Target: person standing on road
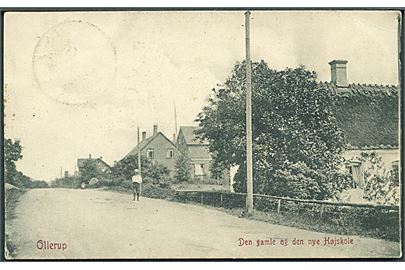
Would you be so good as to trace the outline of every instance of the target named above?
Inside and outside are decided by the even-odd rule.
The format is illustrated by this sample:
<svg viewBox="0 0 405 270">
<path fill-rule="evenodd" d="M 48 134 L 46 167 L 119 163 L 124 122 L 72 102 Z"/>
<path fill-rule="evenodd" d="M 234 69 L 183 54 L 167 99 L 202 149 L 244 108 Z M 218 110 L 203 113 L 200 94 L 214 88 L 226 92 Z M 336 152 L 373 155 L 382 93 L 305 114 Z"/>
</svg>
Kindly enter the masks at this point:
<svg viewBox="0 0 405 270">
<path fill-rule="evenodd" d="M 135 169 L 135 173 L 133 177 L 132 178 L 133 197 L 133 200 L 135 200 L 139 201 L 139 196 L 141 191 L 142 177 L 141 177 L 139 169 Z"/>
</svg>

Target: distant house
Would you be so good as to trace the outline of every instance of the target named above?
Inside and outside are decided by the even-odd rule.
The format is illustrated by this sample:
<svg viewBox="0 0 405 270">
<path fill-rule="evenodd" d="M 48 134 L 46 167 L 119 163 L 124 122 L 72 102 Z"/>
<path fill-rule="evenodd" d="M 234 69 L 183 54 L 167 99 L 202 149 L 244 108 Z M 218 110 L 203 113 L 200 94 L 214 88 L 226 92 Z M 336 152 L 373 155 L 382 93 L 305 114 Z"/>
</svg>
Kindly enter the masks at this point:
<svg viewBox="0 0 405 270">
<path fill-rule="evenodd" d="M 111 168 L 106 162 L 102 160 L 102 157 L 96 158 L 92 158 L 91 154 L 90 153 L 88 158 L 81 158 L 77 159 L 77 164 L 79 175 L 80 175 L 87 162 L 93 162 L 96 166 L 97 169 L 99 173 L 109 173 L 111 172 Z"/>
<path fill-rule="evenodd" d="M 336 117 L 339 127 L 344 131 L 346 138 L 346 150 L 343 156 L 347 159 L 351 161 L 349 166 L 353 179 L 353 186 L 363 188 L 365 183 L 364 175 L 365 167 L 360 158 L 362 152 L 367 153 L 375 152 L 382 157 L 382 161 L 386 169 L 389 170 L 399 166 L 400 151 L 399 146 L 399 86 L 389 85 L 349 84 L 347 78 L 347 61 L 343 60 L 335 60 L 329 63 L 331 67 L 331 82 L 325 82 L 319 84 L 325 87 L 337 95 L 338 101 L 334 109 L 334 116 Z"/>
<path fill-rule="evenodd" d="M 171 176 L 174 176 L 176 159 L 179 153 L 177 149 L 175 144 L 162 133 L 163 132 L 158 131 L 158 126 L 154 124 L 153 129 L 153 133 L 150 137 L 146 137 L 146 132 L 142 132 L 142 139 L 139 144 L 134 147 L 125 157 L 130 156 L 137 156 L 140 150 L 141 155 L 146 157 L 153 163 L 162 165 L 168 168 L 170 171 Z"/>
<path fill-rule="evenodd" d="M 192 178 L 196 180 L 212 180 L 211 170 L 212 160 L 212 156 L 208 149 L 209 145 L 208 141 L 202 141 L 197 138 L 195 132 L 199 128 L 192 126 L 181 126 L 177 138 L 177 145 L 180 152 L 185 153 L 190 160 L 192 166 L 191 171 Z M 223 184 L 229 185 L 229 171 L 225 171 L 221 178 Z"/>
</svg>

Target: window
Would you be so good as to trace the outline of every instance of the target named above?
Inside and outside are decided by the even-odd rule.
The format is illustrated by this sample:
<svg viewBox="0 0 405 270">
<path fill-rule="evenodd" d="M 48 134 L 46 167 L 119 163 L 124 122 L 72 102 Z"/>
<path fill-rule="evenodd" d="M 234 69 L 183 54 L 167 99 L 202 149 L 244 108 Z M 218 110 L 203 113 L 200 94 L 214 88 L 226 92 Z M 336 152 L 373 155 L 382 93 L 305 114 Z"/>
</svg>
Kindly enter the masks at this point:
<svg viewBox="0 0 405 270">
<path fill-rule="evenodd" d="M 204 164 L 194 164 L 195 168 L 195 176 L 197 177 L 201 177 L 205 175 L 204 168 Z"/>
<path fill-rule="evenodd" d="M 174 149 L 171 148 L 167 150 L 167 158 L 171 158 L 170 159 L 174 158 Z"/>
<path fill-rule="evenodd" d="M 399 160 L 396 160 L 391 163 L 392 167 L 391 168 L 391 176 L 394 178 L 392 179 L 398 180 L 400 179 L 399 174 Z"/>
<path fill-rule="evenodd" d="M 394 160 L 396 161 L 392 161 L 391 166 L 392 164 L 392 170 L 394 170 L 398 171 L 399 169 L 399 160 Z"/>
<path fill-rule="evenodd" d="M 155 159 L 154 158 L 154 149 L 150 148 L 148 149 L 147 150 L 147 158 L 151 160 Z"/>
<path fill-rule="evenodd" d="M 349 173 L 351 174 L 353 182 L 352 183 L 352 188 L 364 188 L 364 174 L 362 166 L 362 164 L 360 161 L 352 160 L 349 165 Z"/>
</svg>

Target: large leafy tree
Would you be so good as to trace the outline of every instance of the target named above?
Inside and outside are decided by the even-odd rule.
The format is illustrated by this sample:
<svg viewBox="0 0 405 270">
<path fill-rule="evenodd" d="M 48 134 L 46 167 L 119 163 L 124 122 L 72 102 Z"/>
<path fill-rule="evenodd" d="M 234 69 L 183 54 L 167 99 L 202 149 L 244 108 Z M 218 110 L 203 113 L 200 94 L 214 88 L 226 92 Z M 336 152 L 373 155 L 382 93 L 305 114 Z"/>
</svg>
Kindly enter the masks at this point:
<svg viewBox="0 0 405 270">
<path fill-rule="evenodd" d="M 4 156 L 5 178 L 5 182 L 9 183 L 15 186 L 23 188 L 31 188 L 48 187 L 47 182 L 43 181 L 34 180 L 17 170 L 16 166 L 16 162 L 23 158 L 22 151 L 22 146 L 19 140 L 12 141 L 14 140 L 7 138 L 4 141 Z"/>
<path fill-rule="evenodd" d="M 100 176 L 100 173 L 94 160 L 89 159 L 84 162 L 83 166 L 80 171 L 80 175 L 82 179 L 82 181 L 84 181 L 88 183 L 91 179 L 95 177 L 96 178 Z"/>
<path fill-rule="evenodd" d="M 253 152 L 254 174 L 254 191 L 260 193 L 299 198 L 326 199 L 332 197 L 345 188 L 349 181 L 347 177 L 340 173 L 341 155 L 344 145 L 344 134 L 338 127 L 332 112 L 332 105 L 334 101 L 334 95 L 328 90 L 321 87 L 316 81 L 316 74 L 302 67 L 278 71 L 270 69 L 265 61 L 252 63 L 253 107 Z M 200 128 L 198 134 L 201 139 L 207 139 L 210 143 L 210 150 L 215 158 L 214 165 L 223 167 L 239 165 L 239 169 L 235 177 L 236 182 L 235 189 L 244 193 L 246 186 L 246 179 L 245 98 L 245 63 L 238 63 L 222 87 L 213 90 L 207 101 L 207 104 L 197 118 Z"/>
</svg>

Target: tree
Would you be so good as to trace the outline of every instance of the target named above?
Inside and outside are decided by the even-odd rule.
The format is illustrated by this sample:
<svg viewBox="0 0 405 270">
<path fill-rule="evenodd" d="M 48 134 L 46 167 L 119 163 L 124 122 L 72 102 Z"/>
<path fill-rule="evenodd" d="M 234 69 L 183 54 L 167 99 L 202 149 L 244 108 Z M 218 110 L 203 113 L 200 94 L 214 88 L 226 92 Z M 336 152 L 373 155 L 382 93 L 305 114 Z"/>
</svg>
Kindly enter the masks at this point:
<svg viewBox="0 0 405 270">
<path fill-rule="evenodd" d="M 191 167 L 190 161 L 186 153 L 180 153 L 177 158 L 176 160 L 175 169 L 175 179 L 179 182 L 186 182 L 191 180 L 191 175 L 190 171 Z"/>
<path fill-rule="evenodd" d="M 87 161 L 86 159 L 83 165 L 80 169 L 80 175 L 81 179 L 87 183 L 93 178 L 96 178 L 100 176 L 96 163 L 95 164 L 94 160 L 88 159 Z"/>
<path fill-rule="evenodd" d="M 49 186 L 48 182 L 47 182 L 43 180 L 35 180 L 37 181 L 32 181 L 31 186 L 29 187 L 34 188 L 48 188 Z"/>
<path fill-rule="evenodd" d="M 146 168 L 143 174 L 145 179 L 149 178 L 152 182 L 154 184 L 168 185 L 169 180 L 170 176 L 170 171 L 167 167 L 160 164 L 155 163 Z"/>
<path fill-rule="evenodd" d="M 22 158 L 22 147 L 19 141 L 14 141 L 14 143 L 12 139 L 5 139 L 4 142 L 4 154 L 5 158 L 4 162 L 5 170 L 5 181 L 9 183 L 20 187 L 24 185 L 21 181 L 21 175 L 18 174 L 15 163 Z"/>
<path fill-rule="evenodd" d="M 12 139 L 4 139 L 4 152 L 5 160 L 4 158 L 5 174 L 5 181 L 15 186 L 22 188 L 41 188 L 48 187 L 48 183 L 45 181 L 32 180 L 32 179 L 16 169 L 16 164 L 15 164 L 18 160 L 22 159 L 22 147 L 19 140 L 14 141 L 14 143 Z"/>
<path fill-rule="evenodd" d="M 254 186 L 254 192 L 289 197 L 311 199 L 326 199 L 334 196 L 346 187 L 350 182 L 347 176 L 339 172 L 339 167 L 342 161 L 341 154 L 344 149 L 344 134 L 338 127 L 332 112 L 332 105 L 335 101 L 335 96 L 327 89 L 322 88 L 316 81 L 316 73 L 301 67 L 293 69 L 289 68 L 279 71 L 270 69 L 265 61 L 252 63 L 253 140 Z M 240 165 L 235 178 L 235 191 L 245 192 L 246 186 L 246 176 L 245 101 L 245 62 L 236 64 L 230 76 L 220 88 L 214 89 L 202 111 L 196 119 L 200 127 L 198 134 L 199 138 L 208 140 L 210 144 L 209 149 L 214 158 L 214 166 L 231 166 Z"/>
<path fill-rule="evenodd" d="M 149 159 L 144 156 L 141 156 L 141 171 L 144 182 L 150 181 L 154 183 L 161 183 L 166 182 L 170 177 L 170 170 L 166 167 L 160 164 L 156 163 L 152 163 Z M 134 174 L 134 170 L 138 167 L 138 159 L 136 155 L 132 155 L 126 157 L 119 161 L 115 163 L 112 169 L 112 174 L 114 178 L 118 179 L 118 181 L 130 180 Z"/>
<path fill-rule="evenodd" d="M 128 180 L 130 180 L 134 174 L 134 170 L 138 168 L 138 159 L 136 155 L 131 155 L 125 157 L 119 161 L 114 164 L 112 169 L 112 173 L 114 177 L 122 178 Z M 142 173 L 143 175 L 147 168 L 151 166 L 150 162 L 145 156 L 141 156 L 141 162 L 142 168 L 141 166 Z"/>
</svg>

